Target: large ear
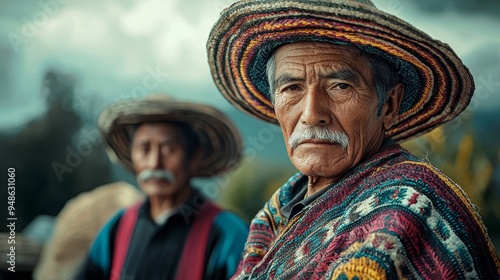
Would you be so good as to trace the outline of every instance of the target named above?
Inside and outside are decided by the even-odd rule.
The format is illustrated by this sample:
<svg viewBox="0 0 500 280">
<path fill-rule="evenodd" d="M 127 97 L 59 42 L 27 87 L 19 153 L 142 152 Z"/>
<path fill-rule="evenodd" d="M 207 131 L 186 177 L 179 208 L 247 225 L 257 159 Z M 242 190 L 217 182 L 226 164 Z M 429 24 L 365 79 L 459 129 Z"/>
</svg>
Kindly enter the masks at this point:
<svg viewBox="0 0 500 280">
<path fill-rule="evenodd" d="M 399 114 L 399 110 L 403 95 L 404 91 L 404 87 L 402 83 L 398 83 L 398 84 L 394 86 L 389 94 L 383 109 L 382 114 L 383 120 L 383 124 L 385 131 L 389 130 L 393 125 L 397 119 Z"/>
</svg>

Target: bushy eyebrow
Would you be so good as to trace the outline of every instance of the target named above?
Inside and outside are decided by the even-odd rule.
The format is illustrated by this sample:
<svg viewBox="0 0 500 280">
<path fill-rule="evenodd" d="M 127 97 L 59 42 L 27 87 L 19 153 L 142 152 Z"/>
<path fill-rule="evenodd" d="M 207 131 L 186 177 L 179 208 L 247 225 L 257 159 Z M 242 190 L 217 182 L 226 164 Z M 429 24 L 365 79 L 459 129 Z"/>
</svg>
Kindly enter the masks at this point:
<svg viewBox="0 0 500 280">
<path fill-rule="evenodd" d="M 320 76 L 321 78 L 330 79 L 337 79 L 355 83 L 356 84 L 358 84 L 360 80 L 360 75 L 356 72 L 352 70 L 348 69 L 343 69 L 338 71 L 337 71 L 326 74 Z M 304 79 L 303 78 L 295 77 L 289 74 L 285 73 L 280 75 L 276 78 L 275 83 L 276 87 L 280 87 L 281 85 L 289 83 L 296 82 L 304 81 Z"/>
<path fill-rule="evenodd" d="M 276 87 L 280 87 L 281 85 L 293 82 L 304 81 L 304 79 L 302 78 L 295 77 L 289 74 L 285 74 L 287 73 L 279 75 L 276 79 L 275 82 Z"/>
<path fill-rule="evenodd" d="M 360 79 L 360 75 L 356 72 L 349 69 L 343 69 L 341 70 L 329 73 L 325 75 L 321 75 L 322 78 L 331 79 L 336 79 L 343 80 L 357 84 L 359 83 Z"/>
</svg>

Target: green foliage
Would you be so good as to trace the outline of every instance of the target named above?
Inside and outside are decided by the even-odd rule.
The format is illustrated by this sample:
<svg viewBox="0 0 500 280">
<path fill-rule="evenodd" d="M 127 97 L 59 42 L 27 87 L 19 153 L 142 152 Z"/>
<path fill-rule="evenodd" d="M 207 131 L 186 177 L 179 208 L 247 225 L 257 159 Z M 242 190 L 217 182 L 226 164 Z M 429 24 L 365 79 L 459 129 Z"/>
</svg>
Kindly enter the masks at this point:
<svg viewBox="0 0 500 280">
<path fill-rule="evenodd" d="M 274 192 L 292 175 L 297 172 L 291 165 L 271 163 L 260 160 L 256 158 L 253 160 L 243 160 L 243 163 L 236 170 L 231 173 L 227 184 L 223 187 L 220 202 L 222 206 L 235 212 L 248 222 L 250 221 L 269 199 Z"/>
</svg>

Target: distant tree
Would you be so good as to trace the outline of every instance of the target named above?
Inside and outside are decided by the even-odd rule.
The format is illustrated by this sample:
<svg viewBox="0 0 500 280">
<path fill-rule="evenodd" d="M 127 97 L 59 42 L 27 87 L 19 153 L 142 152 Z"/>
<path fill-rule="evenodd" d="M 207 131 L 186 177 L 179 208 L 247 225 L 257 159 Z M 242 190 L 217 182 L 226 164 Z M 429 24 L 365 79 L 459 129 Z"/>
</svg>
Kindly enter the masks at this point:
<svg viewBox="0 0 500 280">
<path fill-rule="evenodd" d="M 20 231 L 38 215 L 43 214 L 56 216 L 67 201 L 81 192 L 86 191 L 110 181 L 110 166 L 105 154 L 99 142 L 99 136 L 96 128 L 83 128 L 81 118 L 66 102 L 74 97 L 75 78 L 69 75 L 59 73 L 55 71 L 48 71 L 44 76 L 42 90 L 46 98 L 46 113 L 30 122 L 23 127 L 16 130 L 0 134 L 0 157 L 8 166 L 16 169 L 16 213 L 17 220 L 16 231 Z M 2 210 L 2 216 L 7 214 Z"/>
</svg>

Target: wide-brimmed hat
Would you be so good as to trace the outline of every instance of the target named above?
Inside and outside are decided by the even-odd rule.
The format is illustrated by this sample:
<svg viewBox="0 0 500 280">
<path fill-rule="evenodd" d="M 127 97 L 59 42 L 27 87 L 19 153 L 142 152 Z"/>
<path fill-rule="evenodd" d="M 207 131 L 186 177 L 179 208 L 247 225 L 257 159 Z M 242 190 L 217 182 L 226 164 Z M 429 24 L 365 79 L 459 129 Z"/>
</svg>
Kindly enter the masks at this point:
<svg viewBox="0 0 500 280">
<path fill-rule="evenodd" d="M 312 1 L 298 0 L 244 0 L 236 3 L 225 9 L 211 31 L 207 43 L 208 57 L 212 75 L 217 86 L 227 100 L 240 110 L 265 121 L 277 123 L 273 106 L 268 94 L 269 88 L 266 73 L 266 64 L 272 53 L 283 44 L 306 41 L 324 42 L 356 46 L 366 52 L 384 58 L 397 69 L 401 82 L 406 86 L 397 121 L 386 135 L 400 142 L 428 131 L 454 118 L 464 110 L 471 100 L 474 89 L 474 84 L 471 74 L 454 52 L 448 45 L 432 38 L 403 20 L 380 10 L 369 0 L 316 0 Z"/>
<path fill-rule="evenodd" d="M 178 101 L 166 95 L 155 94 L 139 99 L 123 99 L 107 107 L 101 114 L 98 121 L 98 125 L 106 145 L 108 154 L 112 160 L 117 161 L 129 170 L 134 172 L 131 160 L 131 127 L 147 122 L 171 122 L 187 124 L 198 139 L 204 153 L 198 169 L 191 176 L 198 177 L 208 177 L 217 175 L 237 165 L 241 158 L 242 146 L 241 137 L 234 123 L 220 111 L 210 106 L 196 103 Z"/>
</svg>

